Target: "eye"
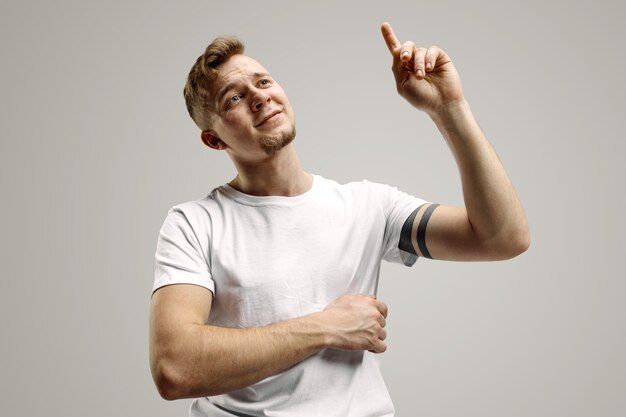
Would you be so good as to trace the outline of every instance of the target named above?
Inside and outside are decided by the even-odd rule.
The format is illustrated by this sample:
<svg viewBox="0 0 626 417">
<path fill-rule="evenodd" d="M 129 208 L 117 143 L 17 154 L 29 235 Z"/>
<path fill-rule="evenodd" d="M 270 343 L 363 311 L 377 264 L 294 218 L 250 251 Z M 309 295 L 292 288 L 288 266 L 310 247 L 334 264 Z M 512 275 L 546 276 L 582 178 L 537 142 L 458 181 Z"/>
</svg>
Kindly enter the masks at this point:
<svg viewBox="0 0 626 417">
<path fill-rule="evenodd" d="M 258 84 L 260 85 L 258 86 L 264 87 L 268 86 L 272 84 L 272 81 L 269 79 L 261 79 Z"/>
<path fill-rule="evenodd" d="M 241 100 L 243 96 L 240 94 L 235 94 L 237 95 L 233 95 L 229 100 L 229 104 L 235 104 Z"/>
</svg>

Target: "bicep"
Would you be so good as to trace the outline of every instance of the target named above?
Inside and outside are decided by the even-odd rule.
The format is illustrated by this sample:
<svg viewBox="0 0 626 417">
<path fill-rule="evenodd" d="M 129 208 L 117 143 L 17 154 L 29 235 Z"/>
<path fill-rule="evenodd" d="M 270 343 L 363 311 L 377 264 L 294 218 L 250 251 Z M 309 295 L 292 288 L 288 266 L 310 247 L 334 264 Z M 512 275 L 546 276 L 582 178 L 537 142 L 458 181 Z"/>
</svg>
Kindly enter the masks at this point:
<svg viewBox="0 0 626 417">
<path fill-rule="evenodd" d="M 212 301 L 212 292 L 208 289 L 202 286 L 191 284 L 175 284 L 162 287 L 155 291 L 152 297 L 151 306 L 151 316 L 156 316 L 165 321 L 184 321 L 196 324 L 206 324 L 210 312 Z"/>
<path fill-rule="evenodd" d="M 150 313 L 150 346 L 152 359 L 154 359 L 175 345 L 181 339 L 179 335 L 191 326 L 207 324 L 212 302 L 212 292 L 201 286 L 189 284 L 176 284 L 163 287 L 154 292 L 151 302 Z"/>
<path fill-rule="evenodd" d="M 477 236 L 470 222 L 465 209 L 443 205 L 426 204 L 419 209 L 413 221 L 411 232 L 411 242 L 416 255 L 434 259 L 461 261 L 473 261 L 490 259 L 486 246 Z"/>
</svg>

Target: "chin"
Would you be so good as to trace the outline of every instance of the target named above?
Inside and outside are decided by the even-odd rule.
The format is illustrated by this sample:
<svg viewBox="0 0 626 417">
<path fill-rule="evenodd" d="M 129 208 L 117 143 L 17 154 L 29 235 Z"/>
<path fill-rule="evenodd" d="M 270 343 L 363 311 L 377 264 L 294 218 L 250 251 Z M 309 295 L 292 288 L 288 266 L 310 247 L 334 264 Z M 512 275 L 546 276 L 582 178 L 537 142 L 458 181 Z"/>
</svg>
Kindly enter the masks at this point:
<svg viewBox="0 0 626 417">
<path fill-rule="evenodd" d="M 260 144 L 263 150 L 267 155 L 271 156 L 275 154 L 286 146 L 290 144 L 295 138 L 296 134 L 295 125 L 289 130 L 281 133 L 277 135 L 270 135 L 262 137 L 260 141 Z"/>
</svg>

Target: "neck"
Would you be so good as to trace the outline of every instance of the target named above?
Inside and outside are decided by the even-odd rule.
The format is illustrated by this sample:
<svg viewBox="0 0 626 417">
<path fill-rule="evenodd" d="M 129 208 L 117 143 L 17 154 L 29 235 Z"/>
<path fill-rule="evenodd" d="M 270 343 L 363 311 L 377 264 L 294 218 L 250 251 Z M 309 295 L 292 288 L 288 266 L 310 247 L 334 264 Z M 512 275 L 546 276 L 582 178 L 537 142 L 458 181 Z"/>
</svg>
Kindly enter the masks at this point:
<svg viewBox="0 0 626 417">
<path fill-rule="evenodd" d="M 246 194 L 258 196 L 285 196 L 290 197 L 302 194 L 309 190 L 312 185 L 312 176 L 302 169 L 293 144 L 289 144 L 277 153 L 260 162 L 251 163 L 242 161 L 233 161 L 237 170 L 238 174 L 229 184 L 234 188 Z"/>
</svg>

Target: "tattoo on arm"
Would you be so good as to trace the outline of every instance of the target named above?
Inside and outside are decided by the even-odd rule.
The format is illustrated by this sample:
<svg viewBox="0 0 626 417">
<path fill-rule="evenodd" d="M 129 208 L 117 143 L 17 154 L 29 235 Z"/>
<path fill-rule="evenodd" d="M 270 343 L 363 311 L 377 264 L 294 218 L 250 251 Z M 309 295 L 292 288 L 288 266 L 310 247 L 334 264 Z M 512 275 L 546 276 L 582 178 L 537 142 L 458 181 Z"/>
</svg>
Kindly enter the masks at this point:
<svg viewBox="0 0 626 417">
<path fill-rule="evenodd" d="M 417 213 L 423 205 L 420 205 L 411 213 L 402 226 L 399 244 L 398 247 L 399 249 L 409 253 L 414 254 L 419 256 L 416 252 L 412 243 L 412 229 L 415 217 Z"/>
<path fill-rule="evenodd" d="M 426 228 L 429 220 L 433 212 L 440 204 L 433 204 L 427 207 L 420 220 L 417 230 L 416 235 L 416 239 L 419 249 L 425 258 L 433 259 L 429 252 L 427 248 L 425 240 Z"/>
<path fill-rule="evenodd" d="M 406 220 L 401 230 L 400 240 L 398 246 L 400 250 L 419 256 L 413 244 L 412 233 L 414 223 L 418 212 L 423 206 L 423 205 L 415 209 Z M 432 259 L 426 245 L 425 238 L 426 228 L 429 220 L 433 212 L 440 204 L 432 204 L 425 209 L 419 221 L 416 232 L 416 240 L 417 246 L 422 255 L 427 258 Z"/>
</svg>

